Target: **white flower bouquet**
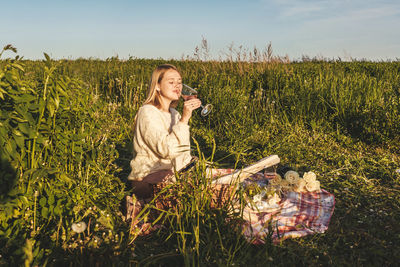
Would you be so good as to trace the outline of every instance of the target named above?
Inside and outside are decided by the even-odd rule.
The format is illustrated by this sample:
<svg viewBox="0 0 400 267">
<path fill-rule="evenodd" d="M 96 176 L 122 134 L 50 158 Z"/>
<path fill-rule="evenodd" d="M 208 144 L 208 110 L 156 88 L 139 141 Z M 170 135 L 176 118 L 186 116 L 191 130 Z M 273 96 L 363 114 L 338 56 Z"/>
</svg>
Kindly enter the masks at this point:
<svg viewBox="0 0 400 267">
<path fill-rule="evenodd" d="M 284 174 L 284 179 L 278 174 L 270 181 L 269 186 L 275 187 L 278 191 L 282 192 L 289 191 L 294 191 L 299 193 L 304 192 L 312 192 L 320 190 L 320 182 L 316 178 L 316 174 L 310 171 L 305 173 L 301 179 L 300 176 L 297 172 L 293 171 L 289 171 Z"/>
<path fill-rule="evenodd" d="M 248 207 L 256 207 L 260 211 L 269 212 L 279 208 L 279 204 L 281 200 L 282 193 L 292 191 L 300 193 L 305 192 L 314 192 L 320 190 L 320 182 L 316 178 L 316 174 L 312 171 L 304 173 L 302 179 L 297 171 L 289 171 L 285 173 L 284 178 L 283 178 L 278 174 L 275 175 L 273 179 L 269 180 L 268 184 L 266 185 L 259 182 L 254 182 L 245 186 L 245 196 L 247 197 Z"/>
</svg>

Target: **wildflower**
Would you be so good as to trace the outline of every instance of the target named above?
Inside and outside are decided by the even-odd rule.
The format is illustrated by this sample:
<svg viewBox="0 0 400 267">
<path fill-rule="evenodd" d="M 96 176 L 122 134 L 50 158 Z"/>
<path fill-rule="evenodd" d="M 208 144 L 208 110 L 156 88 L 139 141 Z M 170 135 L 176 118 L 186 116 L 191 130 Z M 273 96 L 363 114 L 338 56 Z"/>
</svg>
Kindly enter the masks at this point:
<svg viewBox="0 0 400 267">
<path fill-rule="evenodd" d="M 306 185 L 306 189 L 310 192 L 311 192 L 315 191 L 320 190 L 320 182 L 318 181 L 311 181 L 313 182 L 308 182 Z"/>
<path fill-rule="evenodd" d="M 400 174 L 400 169 L 396 169 L 395 173 L 396 171 L 396 173 Z"/>
<path fill-rule="evenodd" d="M 81 221 L 83 222 L 73 223 L 71 227 L 73 231 L 77 233 L 81 233 L 85 230 L 87 226 L 85 222 Z"/>
<path fill-rule="evenodd" d="M 307 183 L 311 182 L 316 181 L 316 175 L 315 173 L 310 171 L 311 172 L 308 172 L 304 173 L 303 178 Z"/>
<path fill-rule="evenodd" d="M 298 180 L 300 178 L 298 173 L 294 171 L 289 171 L 285 173 L 284 178 L 291 184 L 295 184 Z"/>
</svg>

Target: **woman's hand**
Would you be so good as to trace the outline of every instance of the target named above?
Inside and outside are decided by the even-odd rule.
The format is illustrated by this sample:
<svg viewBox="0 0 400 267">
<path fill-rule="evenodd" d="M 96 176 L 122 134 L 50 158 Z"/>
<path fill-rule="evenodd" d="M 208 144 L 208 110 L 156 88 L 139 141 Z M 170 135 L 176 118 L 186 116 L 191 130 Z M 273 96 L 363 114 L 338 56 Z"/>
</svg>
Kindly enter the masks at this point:
<svg viewBox="0 0 400 267">
<path fill-rule="evenodd" d="M 183 110 L 181 119 L 180 121 L 187 124 L 192 115 L 192 111 L 200 107 L 201 106 L 201 102 L 199 99 L 195 98 L 194 98 L 184 102 Z"/>
</svg>

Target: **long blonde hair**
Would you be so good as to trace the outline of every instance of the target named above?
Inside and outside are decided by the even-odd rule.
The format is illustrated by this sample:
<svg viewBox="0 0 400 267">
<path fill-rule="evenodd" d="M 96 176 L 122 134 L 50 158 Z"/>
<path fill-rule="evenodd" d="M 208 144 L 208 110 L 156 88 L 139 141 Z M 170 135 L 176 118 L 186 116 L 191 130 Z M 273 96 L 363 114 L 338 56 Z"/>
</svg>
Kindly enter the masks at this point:
<svg viewBox="0 0 400 267">
<path fill-rule="evenodd" d="M 144 100 L 144 104 L 151 104 L 159 108 L 161 104 L 161 98 L 160 91 L 156 90 L 157 86 L 161 82 L 163 78 L 165 73 L 169 70 L 173 70 L 177 71 L 180 76 L 180 73 L 177 68 L 173 65 L 169 64 L 164 64 L 157 66 L 155 70 L 153 72 L 150 81 L 147 93 L 147 97 L 145 101 Z M 170 107 L 176 107 L 178 103 L 178 100 L 176 100 L 171 102 Z"/>
<path fill-rule="evenodd" d="M 143 105 L 147 104 L 151 104 L 157 107 L 158 108 L 160 108 L 161 102 L 161 98 L 160 91 L 156 90 L 157 86 L 162 80 L 163 78 L 165 73 L 169 70 L 175 70 L 181 75 L 177 68 L 173 65 L 169 64 L 163 64 L 156 67 L 152 74 L 147 92 L 147 97 L 143 104 Z M 134 132 L 136 127 L 137 113 L 133 121 L 131 131 L 132 129 L 132 135 Z M 170 107 L 171 107 L 175 108 L 178 104 L 178 100 L 171 102 Z"/>
</svg>

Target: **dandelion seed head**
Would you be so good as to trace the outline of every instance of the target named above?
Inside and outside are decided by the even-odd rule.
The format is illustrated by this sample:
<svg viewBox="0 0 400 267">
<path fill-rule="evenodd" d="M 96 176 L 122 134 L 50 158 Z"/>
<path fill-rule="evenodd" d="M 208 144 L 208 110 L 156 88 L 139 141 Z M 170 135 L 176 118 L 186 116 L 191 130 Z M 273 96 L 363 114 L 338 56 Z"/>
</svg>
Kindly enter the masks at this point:
<svg viewBox="0 0 400 267">
<path fill-rule="evenodd" d="M 81 221 L 82 222 L 74 223 L 73 223 L 71 227 L 73 231 L 77 233 L 81 233 L 86 230 L 87 226 L 85 222 Z"/>
</svg>

